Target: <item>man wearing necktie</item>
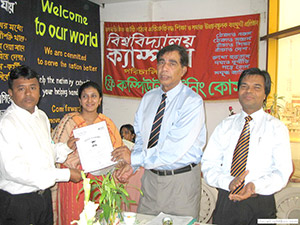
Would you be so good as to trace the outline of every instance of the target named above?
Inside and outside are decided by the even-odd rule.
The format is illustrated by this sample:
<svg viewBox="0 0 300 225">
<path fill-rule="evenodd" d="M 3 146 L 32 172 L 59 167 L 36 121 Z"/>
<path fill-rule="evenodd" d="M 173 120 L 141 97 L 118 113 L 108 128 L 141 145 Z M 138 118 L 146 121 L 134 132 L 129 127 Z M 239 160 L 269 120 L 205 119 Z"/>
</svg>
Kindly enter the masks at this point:
<svg viewBox="0 0 300 225">
<path fill-rule="evenodd" d="M 288 129 L 282 122 L 267 113 L 263 109 L 263 105 L 270 91 L 271 83 L 270 77 L 268 73 L 257 68 L 252 68 L 242 72 L 238 82 L 238 89 L 239 101 L 242 107 L 242 112 L 231 116 L 222 121 L 216 128 L 210 138 L 202 159 L 202 170 L 205 181 L 212 186 L 218 188 L 218 198 L 213 215 L 213 223 L 220 225 L 254 225 L 258 223 L 258 219 L 272 219 L 276 218 L 276 207 L 274 197 L 274 193 L 280 191 L 287 183 L 292 170 L 292 163 Z"/>
<path fill-rule="evenodd" d="M 202 154 L 202 150 L 206 142 L 206 133 L 204 109 L 202 98 L 190 88 L 183 84 L 181 80 L 187 71 L 188 63 L 188 55 L 186 49 L 177 45 L 171 45 L 165 47 L 158 52 L 157 57 L 157 71 L 158 79 L 161 83 L 160 87 L 147 92 L 142 99 L 135 116 L 134 128 L 136 132 L 136 140 L 134 150 L 131 152 L 124 147 L 121 147 L 113 151 L 113 160 L 118 161 L 122 160 L 128 164 L 121 169 L 116 171 L 116 177 L 122 181 L 126 181 L 127 175 L 129 169 L 134 170 L 141 166 L 145 168 L 145 172 L 142 181 L 142 187 L 143 195 L 140 200 L 138 208 L 138 212 L 148 214 L 156 215 L 162 212 L 177 215 L 186 216 L 199 217 L 201 190 L 201 173 L 199 164 Z"/>
</svg>

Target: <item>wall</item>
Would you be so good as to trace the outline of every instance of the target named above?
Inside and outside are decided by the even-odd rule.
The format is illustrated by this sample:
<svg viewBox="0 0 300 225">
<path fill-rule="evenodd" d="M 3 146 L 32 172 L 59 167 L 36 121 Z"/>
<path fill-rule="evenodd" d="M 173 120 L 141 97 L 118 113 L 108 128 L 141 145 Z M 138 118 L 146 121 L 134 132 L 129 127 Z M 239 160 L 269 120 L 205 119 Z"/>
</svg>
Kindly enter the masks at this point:
<svg viewBox="0 0 300 225">
<path fill-rule="evenodd" d="M 105 4 L 105 7 L 100 9 L 101 27 L 103 31 L 103 22 L 135 22 L 158 21 L 167 21 L 212 18 L 234 16 L 259 13 L 261 15 L 260 32 L 259 37 L 266 35 L 267 23 L 267 0 L 187 0 L 183 1 L 179 0 L 158 0 L 146 1 L 135 1 L 124 3 L 115 3 Z M 139 105 L 140 99 L 123 98 L 105 95 L 103 96 L 103 113 L 112 119 L 118 127 L 125 123 L 133 123 L 135 111 Z M 237 100 L 229 101 L 210 101 L 205 102 L 206 120 L 208 133 L 208 137 L 220 121 L 224 118 L 228 116 L 229 112 L 228 107 L 232 106 L 236 113 L 240 111 L 241 107 Z M 260 42 L 259 47 L 259 67 L 266 70 L 266 42 Z"/>
</svg>

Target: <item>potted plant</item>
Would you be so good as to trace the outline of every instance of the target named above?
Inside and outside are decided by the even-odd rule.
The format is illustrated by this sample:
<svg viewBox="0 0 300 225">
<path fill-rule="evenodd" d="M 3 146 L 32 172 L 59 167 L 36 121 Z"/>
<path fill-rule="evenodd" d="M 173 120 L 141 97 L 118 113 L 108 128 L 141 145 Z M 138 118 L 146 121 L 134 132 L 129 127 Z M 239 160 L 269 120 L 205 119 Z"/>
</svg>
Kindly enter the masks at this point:
<svg viewBox="0 0 300 225">
<path fill-rule="evenodd" d="M 91 187 L 92 185 L 91 191 L 93 194 L 92 199 L 94 202 L 98 202 L 99 206 L 99 218 L 102 222 L 104 218 L 108 225 L 113 225 L 116 220 L 118 216 L 121 217 L 122 208 L 121 207 L 123 201 L 128 207 L 130 203 L 134 203 L 134 201 L 129 200 L 128 197 L 129 197 L 128 193 L 125 189 L 123 184 L 115 181 L 113 176 L 110 171 L 107 175 L 101 175 L 102 179 L 94 178 L 96 179 L 91 180 Z"/>
<path fill-rule="evenodd" d="M 278 96 L 275 92 L 274 95 L 271 97 L 269 97 L 271 101 L 271 105 L 270 103 L 269 108 L 264 102 L 264 110 L 268 113 L 277 118 L 280 119 L 280 113 L 284 107 L 282 104 L 283 101 L 284 103 L 284 96 Z"/>
<path fill-rule="evenodd" d="M 114 178 L 111 172 L 109 172 L 105 175 L 102 175 L 100 179 L 97 178 L 93 179 L 86 178 L 85 174 L 82 171 L 83 183 L 83 188 L 80 190 L 79 194 L 84 190 L 85 198 L 84 205 L 84 209 L 80 215 L 80 220 L 71 222 L 72 224 L 76 223 L 79 225 L 111 225 L 118 224 L 120 220 L 122 220 L 121 208 L 122 204 L 126 204 L 127 207 L 131 203 L 135 203 L 135 201 L 129 200 L 129 196 L 122 183 L 115 182 Z M 92 193 L 92 196 L 89 195 Z"/>
</svg>

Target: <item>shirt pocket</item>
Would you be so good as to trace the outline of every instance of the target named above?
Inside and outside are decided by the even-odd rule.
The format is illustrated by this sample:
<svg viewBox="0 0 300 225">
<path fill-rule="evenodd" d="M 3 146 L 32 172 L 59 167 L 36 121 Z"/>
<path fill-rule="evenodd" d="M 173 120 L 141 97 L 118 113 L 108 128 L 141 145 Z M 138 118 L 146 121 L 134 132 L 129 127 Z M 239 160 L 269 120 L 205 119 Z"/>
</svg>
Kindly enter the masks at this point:
<svg viewBox="0 0 300 225">
<path fill-rule="evenodd" d="M 271 170 L 273 161 L 273 155 L 272 151 L 273 151 L 272 145 L 274 144 L 274 139 L 273 141 L 272 135 L 265 134 L 255 137 L 256 141 L 254 141 L 250 142 L 250 147 L 249 160 L 251 160 L 249 163 L 253 166 L 252 171 L 255 170 L 262 172 L 267 172 Z"/>
</svg>

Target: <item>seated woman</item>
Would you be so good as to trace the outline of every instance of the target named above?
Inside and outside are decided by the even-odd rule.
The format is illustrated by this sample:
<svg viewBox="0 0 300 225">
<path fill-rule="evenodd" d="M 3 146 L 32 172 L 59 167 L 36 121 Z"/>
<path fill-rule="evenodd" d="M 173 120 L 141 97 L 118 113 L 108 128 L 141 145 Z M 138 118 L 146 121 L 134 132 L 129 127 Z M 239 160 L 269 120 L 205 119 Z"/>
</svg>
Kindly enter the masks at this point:
<svg viewBox="0 0 300 225">
<path fill-rule="evenodd" d="M 135 201 L 137 203 L 133 204 L 130 204 L 129 208 L 124 207 L 126 211 L 129 211 L 136 212 L 140 197 L 140 193 L 139 189 L 141 188 L 141 178 L 144 172 L 144 168 L 141 167 L 130 177 L 126 186 L 126 189 L 130 197 L 130 199 Z M 135 137 L 134 127 L 130 124 L 125 124 L 120 127 L 120 133 L 124 144 L 132 151 L 134 147 Z"/>
<path fill-rule="evenodd" d="M 100 122 L 105 121 L 107 126 L 112 144 L 114 148 L 123 145 L 121 137 L 117 128 L 111 119 L 102 114 L 97 112 L 99 106 L 100 106 L 102 98 L 102 94 L 100 86 L 96 83 L 91 81 L 85 83 L 80 87 L 78 92 L 79 98 L 79 102 L 81 106 L 81 113 L 77 112 L 66 114 L 54 130 L 52 136 L 54 142 L 66 142 L 73 134 L 73 130 L 77 128 L 86 126 Z M 84 196 L 82 193 L 77 200 L 76 195 L 83 186 L 82 181 L 76 184 L 71 182 L 65 183 L 61 183 L 58 185 L 57 196 L 58 224 L 69 225 L 71 221 L 79 219 L 79 216 L 84 206 Z M 79 158 L 78 152 L 77 151 L 70 154 L 63 166 L 70 168 L 78 168 L 82 169 Z M 88 173 L 87 177 L 92 177 L 94 176 Z"/>
<path fill-rule="evenodd" d="M 135 136 L 136 136 L 134 131 L 134 127 L 130 124 L 125 124 L 120 127 L 120 134 L 124 144 L 131 150 L 133 149 L 135 141 Z"/>
</svg>

